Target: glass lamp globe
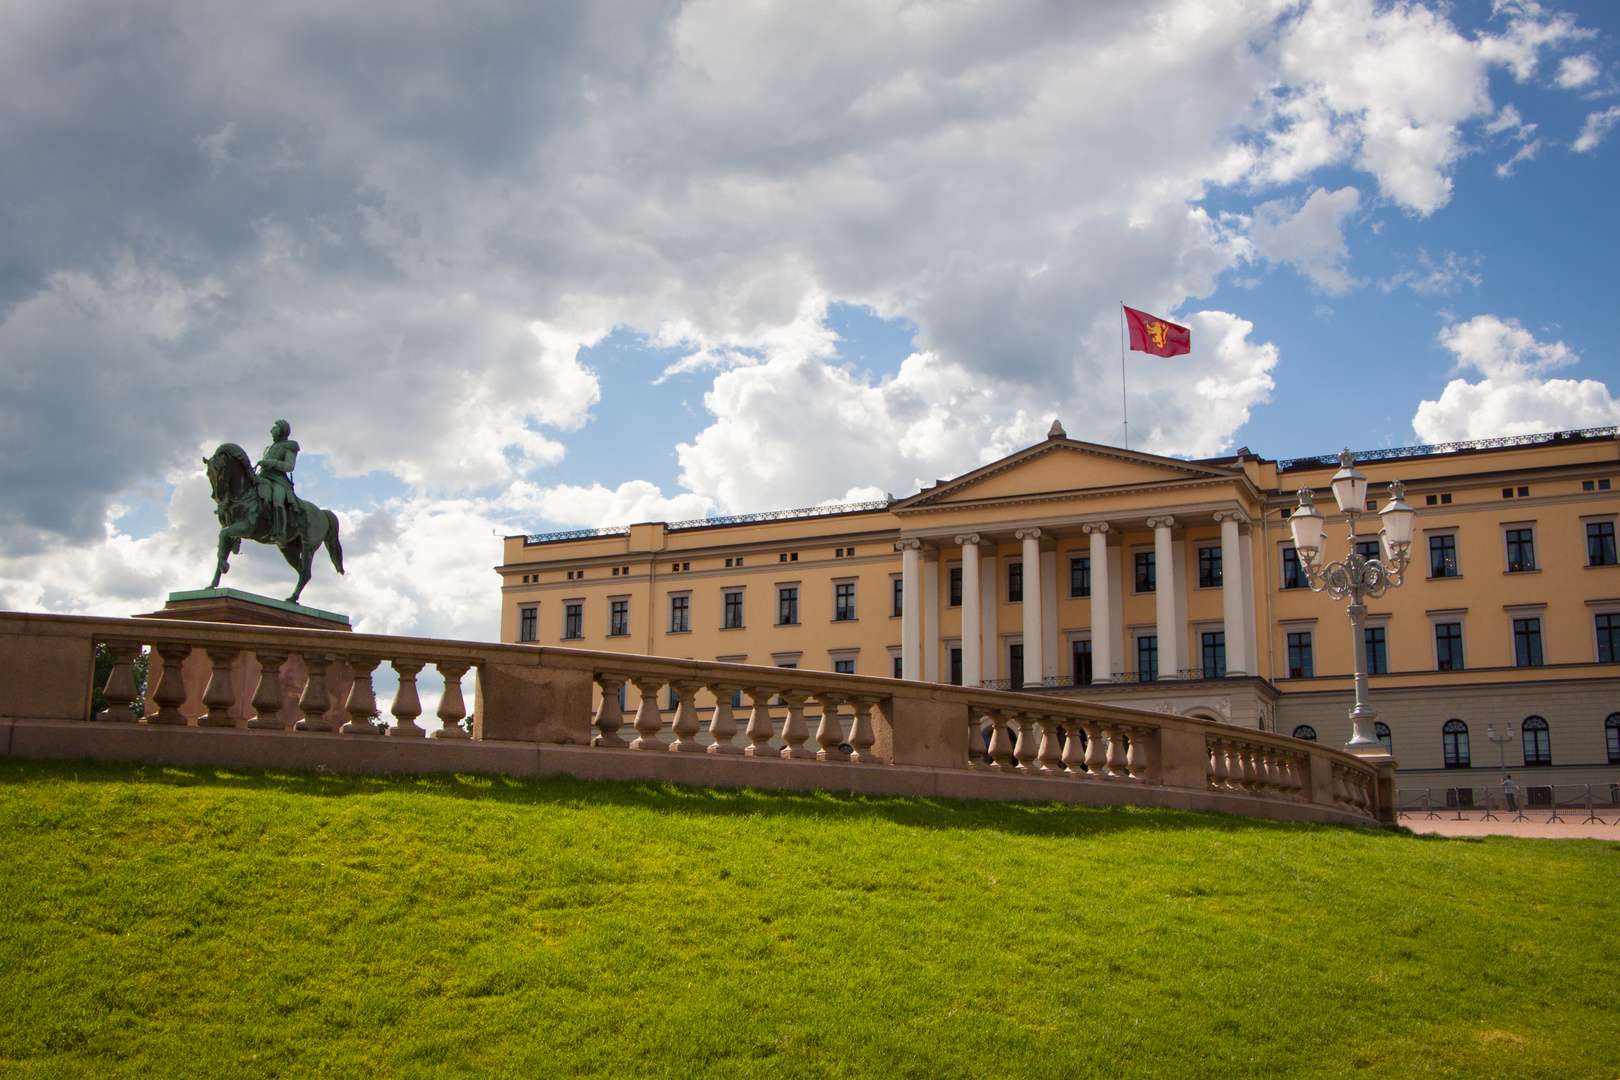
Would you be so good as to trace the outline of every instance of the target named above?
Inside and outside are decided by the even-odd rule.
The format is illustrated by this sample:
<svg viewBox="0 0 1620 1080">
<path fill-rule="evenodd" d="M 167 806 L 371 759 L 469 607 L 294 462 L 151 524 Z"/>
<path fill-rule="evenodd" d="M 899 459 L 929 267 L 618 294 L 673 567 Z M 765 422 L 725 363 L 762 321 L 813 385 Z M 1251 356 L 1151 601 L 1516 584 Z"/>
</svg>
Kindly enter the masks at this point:
<svg viewBox="0 0 1620 1080">
<path fill-rule="evenodd" d="M 1308 487 L 1299 490 L 1299 507 L 1290 517 L 1289 522 L 1296 549 L 1306 562 L 1314 562 L 1322 546 L 1322 540 L 1325 530 L 1325 518 L 1314 506 L 1314 494 Z"/>
<path fill-rule="evenodd" d="M 1415 529 L 1416 512 L 1404 499 L 1404 484 L 1397 479 L 1390 484 L 1390 500 L 1380 514 L 1383 524 L 1382 535 L 1384 550 L 1387 558 L 1400 557 L 1409 549 Z"/>
<path fill-rule="evenodd" d="M 1367 477 L 1354 467 L 1354 457 L 1346 447 L 1339 457 L 1341 468 L 1332 479 L 1331 484 L 1335 499 L 1341 512 L 1348 514 L 1365 512 L 1367 484 Z"/>
</svg>

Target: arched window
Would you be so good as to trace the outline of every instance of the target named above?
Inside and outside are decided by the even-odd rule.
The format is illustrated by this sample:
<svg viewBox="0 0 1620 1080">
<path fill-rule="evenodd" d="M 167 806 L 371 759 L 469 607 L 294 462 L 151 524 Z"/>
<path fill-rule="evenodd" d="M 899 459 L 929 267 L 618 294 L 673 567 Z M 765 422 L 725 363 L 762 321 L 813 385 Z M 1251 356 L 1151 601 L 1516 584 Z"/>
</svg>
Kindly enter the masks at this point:
<svg viewBox="0 0 1620 1080">
<path fill-rule="evenodd" d="M 1386 753 L 1393 754 L 1392 741 L 1392 735 L 1389 726 L 1383 722 L 1379 721 L 1374 724 L 1375 736 L 1382 745 Z"/>
<path fill-rule="evenodd" d="M 1620 713 L 1613 713 L 1608 716 L 1605 722 L 1608 757 L 1609 764 L 1620 764 Z"/>
<path fill-rule="evenodd" d="M 1446 768 L 1469 768 L 1471 764 L 1468 730 L 1466 723 L 1459 719 L 1451 719 L 1446 722 L 1443 729 L 1444 764 Z"/>
<path fill-rule="evenodd" d="M 1294 738 L 1310 741 L 1317 741 L 1317 734 L 1314 728 L 1309 725 L 1299 725 L 1294 729 L 1292 734 Z"/>
<path fill-rule="evenodd" d="M 1524 761 L 1525 766 L 1551 765 L 1550 736 L 1546 720 L 1539 716 L 1529 716 L 1522 724 L 1522 734 Z"/>
</svg>

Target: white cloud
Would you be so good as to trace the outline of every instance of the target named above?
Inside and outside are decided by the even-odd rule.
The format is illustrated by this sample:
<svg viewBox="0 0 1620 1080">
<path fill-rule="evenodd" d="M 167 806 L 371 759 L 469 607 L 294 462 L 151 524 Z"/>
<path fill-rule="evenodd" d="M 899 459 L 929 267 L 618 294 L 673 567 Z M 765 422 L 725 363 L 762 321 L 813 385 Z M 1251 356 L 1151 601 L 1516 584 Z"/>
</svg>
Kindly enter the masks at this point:
<svg viewBox="0 0 1620 1080">
<path fill-rule="evenodd" d="M 1456 356 L 1458 370 L 1474 370 L 1485 377 L 1473 384 L 1461 378 L 1450 381 L 1437 401 L 1422 400 L 1413 419 L 1413 429 L 1424 442 L 1443 442 L 1620 424 L 1620 404 L 1602 381 L 1548 378 L 1550 372 L 1578 363 L 1579 357 L 1562 342 L 1543 343 L 1516 321 L 1483 314 L 1468 321 L 1450 325 L 1440 333 L 1439 342 Z"/>
<path fill-rule="evenodd" d="M 1566 89 L 1576 89 L 1587 85 L 1595 80 L 1602 71 L 1592 54 L 1583 54 L 1575 56 L 1567 56 L 1562 59 L 1556 80 L 1559 86 Z"/>
<path fill-rule="evenodd" d="M 1420 295 L 1450 295 L 1466 284 L 1477 288 L 1482 282 L 1482 276 L 1478 271 L 1481 259 L 1464 257 L 1455 252 L 1448 251 L 1438 261 L 1430 257 L 1426 251 L 1419 251 L 1417 267 L 1405 267 L 1379 284 L 1385 294 L 1405 286 Z"/>
<path fill-rule="evenodd" d="M 1256 253 L 1273 262 L 1288 263 L 1304 274 L 1319 288 L 1331 294 L 1343 294 L 1355 283 L 1343 265 L 1350 253 L 1343 234 L 1344 220 L 1360 208 L 1360 193 L 1352 186 L 1332 192 L 1319 188 L 1312 191 L 1301 207 L 1287 201 L 1266 202 L 1256 207 L 1250 234 Z"/>
<path fill-rule="evenodd" d="M 1604 111 L 1590 113 L 1586 118 L 1581 131 L 1572 146 L 1574 152 L 1589 153 L 1597 148 L 1616 124 L 1620 122 L 1620 106 L 1612 106 Z"/>
</svg>

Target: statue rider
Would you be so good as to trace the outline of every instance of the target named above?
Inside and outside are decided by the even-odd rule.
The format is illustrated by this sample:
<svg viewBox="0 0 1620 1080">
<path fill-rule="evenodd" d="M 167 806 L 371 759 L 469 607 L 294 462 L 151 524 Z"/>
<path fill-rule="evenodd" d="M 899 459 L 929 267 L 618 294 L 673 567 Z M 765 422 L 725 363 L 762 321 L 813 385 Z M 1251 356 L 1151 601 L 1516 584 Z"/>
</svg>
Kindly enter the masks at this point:
<svg viewBox="0 0 1620 1080">
<path fill-rule="evenodd" d="M 271 445 L 266 448 L 262 458 L 258 463 L 258 489 L 261 499 L 272 508 L 272 541 L 278 546 L 285 544 L 287 538 L 289 505 L 296 498 L 291 475 L 295 467 L 299 444 L 289 438 L 291 431 L 289 422 L 277 419 L 270 429 Z"/>
</svg>

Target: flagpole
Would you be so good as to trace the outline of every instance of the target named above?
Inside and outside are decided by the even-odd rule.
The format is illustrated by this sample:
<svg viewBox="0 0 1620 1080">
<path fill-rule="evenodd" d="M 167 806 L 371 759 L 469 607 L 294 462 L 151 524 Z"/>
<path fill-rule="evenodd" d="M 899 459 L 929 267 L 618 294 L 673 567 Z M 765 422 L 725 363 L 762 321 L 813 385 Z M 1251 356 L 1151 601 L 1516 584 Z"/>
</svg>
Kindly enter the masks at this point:
<svg viewBox="0 0 1620 1080">
<path fill-rule="evenodd" d="M 1128 409 L 1128 404 L 1126 382 L 1126 360 L 1124 308 L 1123 301 L 1120 301 L 1121 353 L 1122 391 L 1122 424 L 1124 439 L 1124 448 L 1129 450 Z"/>
</svg>

